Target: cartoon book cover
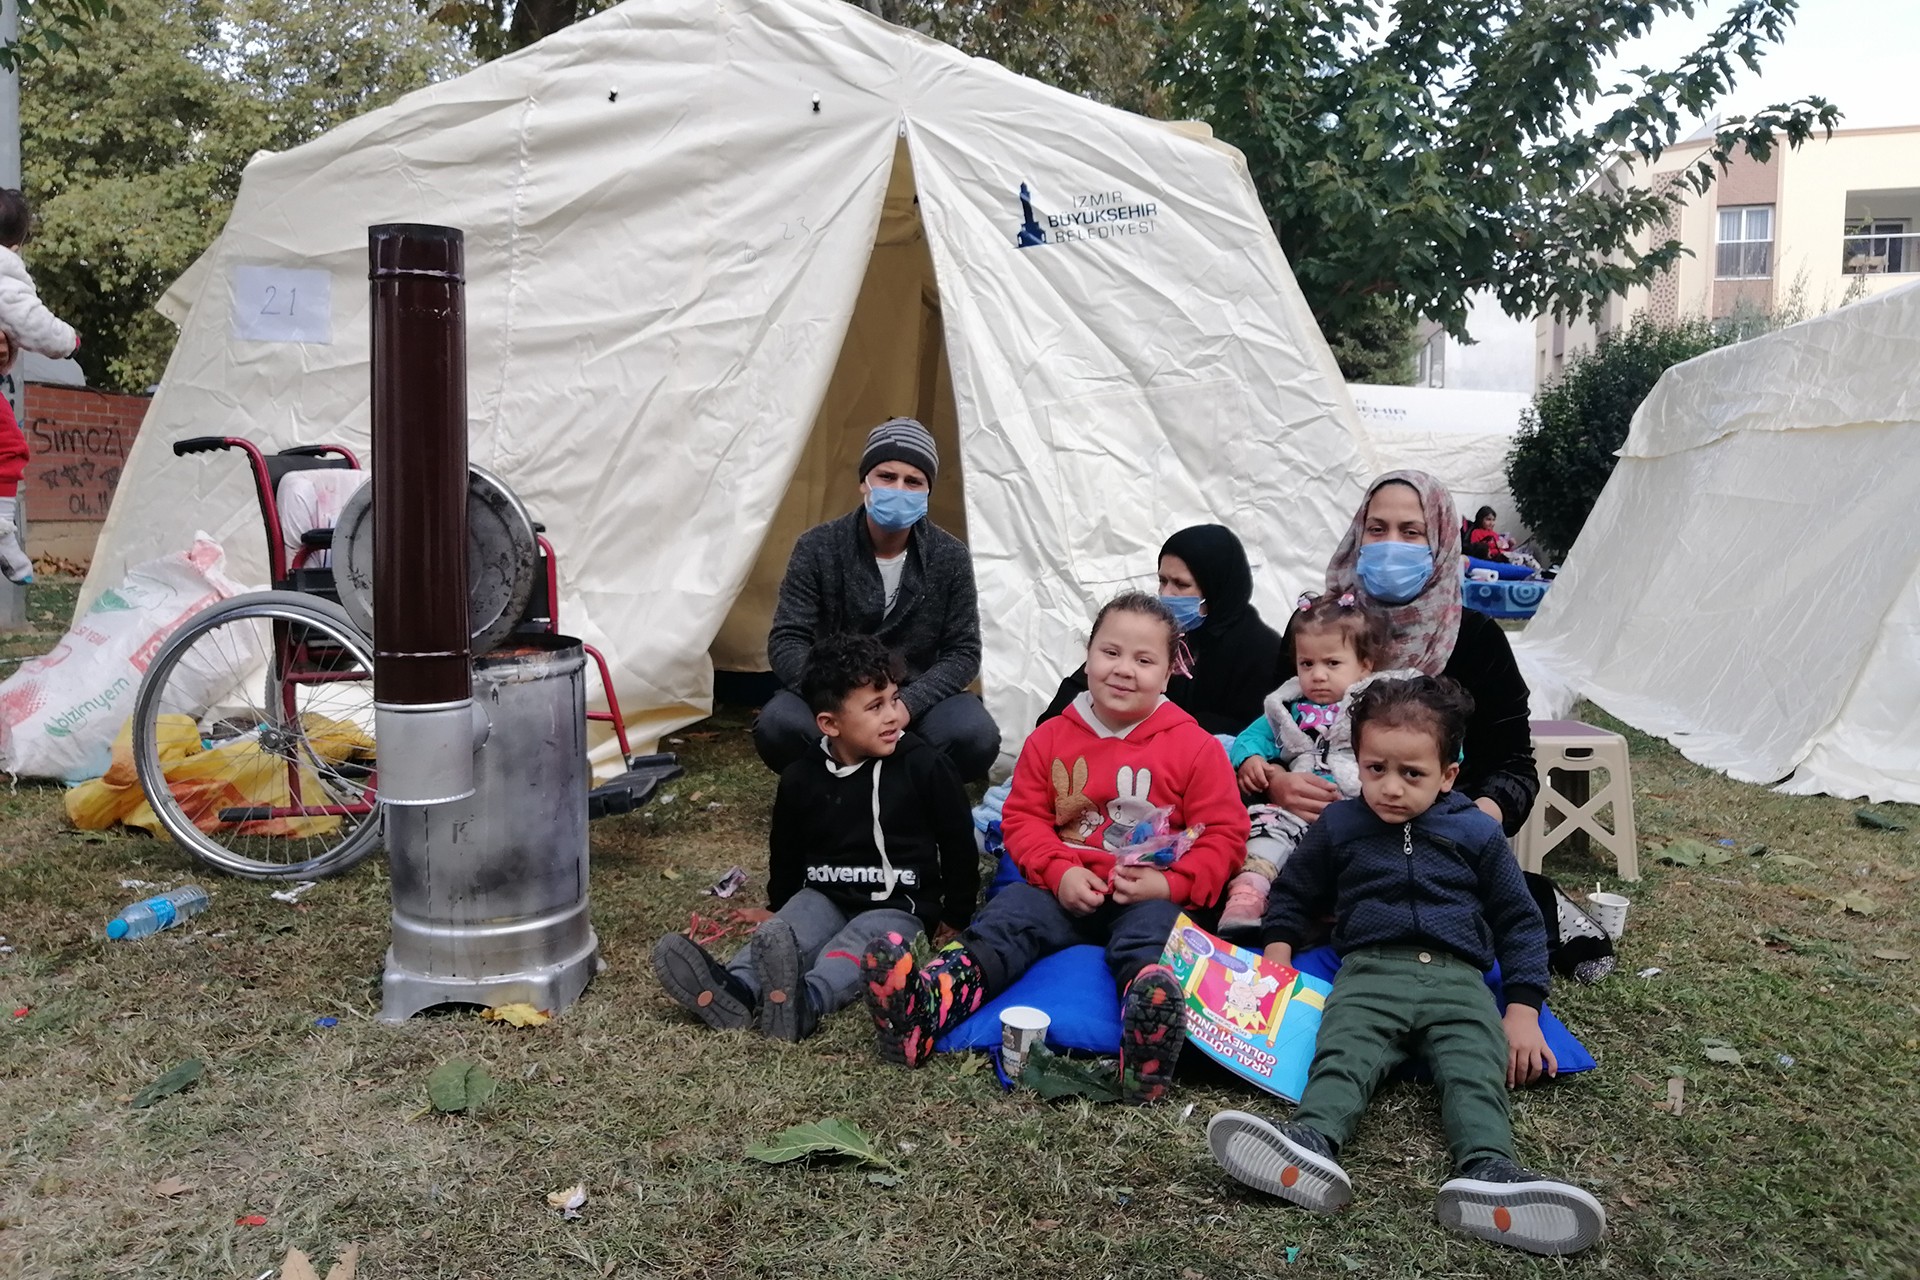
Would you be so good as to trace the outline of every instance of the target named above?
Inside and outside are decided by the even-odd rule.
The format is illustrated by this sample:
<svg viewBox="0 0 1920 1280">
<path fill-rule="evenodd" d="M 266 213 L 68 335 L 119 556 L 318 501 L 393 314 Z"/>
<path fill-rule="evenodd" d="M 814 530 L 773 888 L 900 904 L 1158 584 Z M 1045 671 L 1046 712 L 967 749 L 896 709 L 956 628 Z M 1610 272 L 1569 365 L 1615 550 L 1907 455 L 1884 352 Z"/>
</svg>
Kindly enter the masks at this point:
<svg viewBox="0 0 1920 1280">
<path fill-rule="evenodd" d="M 1237 1074 L 1290 1101 L 1298 1102 L 1306 1081 L 1322 1012 L 1332 984 L 1279 964 L 1266 962 L 1260 953 L 1235 946 L 1197 926 L 1183 913 L 1175 923 L 1162 959 L 1174 972 L 1186 994 L 1188 1041 Z"/>
</svg>

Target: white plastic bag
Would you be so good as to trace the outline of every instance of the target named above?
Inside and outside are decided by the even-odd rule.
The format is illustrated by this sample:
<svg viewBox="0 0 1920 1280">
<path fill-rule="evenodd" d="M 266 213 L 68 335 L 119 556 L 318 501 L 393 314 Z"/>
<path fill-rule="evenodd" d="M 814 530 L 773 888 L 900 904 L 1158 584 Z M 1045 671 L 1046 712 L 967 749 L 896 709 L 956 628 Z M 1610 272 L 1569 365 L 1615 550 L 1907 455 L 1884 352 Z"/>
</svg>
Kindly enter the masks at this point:
<svg viewBox="0 0 1920 1280">
<path fill-rule="evenodd" d="M 139 682 L 162 643 L 182 622 L 209 606 L 244 589 L 224 573 L 224 551 L 206 533 L 198 533 L 192 548 L 136 566 L 119 586 L 103 593 L 51 652 L 26 663 L 0 686 L 0 768 L 17 775 L 77 782 L 102 775 L 110 764 L 112 738 L 130 715 Z"/>
<path fill-rule="evenodd" d="M 341 468 L 324 468 L 291 471 L 279 482 L 277 504 L 289 564 L 300 550 L 302 537 L 309 530 L 334 529 L 347 502 L 371 478 L 367 471 Z M 331 551 L 310 554 L 307 564 L 314 567 L 331 565 Z"/>
</svg>

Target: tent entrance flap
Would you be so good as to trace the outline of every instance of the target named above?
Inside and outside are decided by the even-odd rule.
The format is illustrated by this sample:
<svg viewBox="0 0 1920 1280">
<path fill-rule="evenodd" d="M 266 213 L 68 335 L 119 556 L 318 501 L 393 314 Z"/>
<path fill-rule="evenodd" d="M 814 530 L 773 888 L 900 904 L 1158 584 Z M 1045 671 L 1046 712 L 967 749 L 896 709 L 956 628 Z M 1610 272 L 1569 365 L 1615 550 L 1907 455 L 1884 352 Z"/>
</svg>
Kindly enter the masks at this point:
<svg viewBox="0 0 1920 1280">
<path fill-rule="evenodd" d="M 933 522 L 964 540 L 966 535 L 957 419 L 938 292 L 905 139 L 899 140 L 876 240 L 838 361 L 799 462 L 747 578 L 709 652 L 716 670 L 748 672 L 768 670 L 766 641 L 778 590 L 793 543 L 807 528 L 851 510 L 859 503 L 857 469 L 868 430 L 890 417 L 913 415 L 933 431 L 940 455 L 940 472 L 930 500 Z"/>
</svg>

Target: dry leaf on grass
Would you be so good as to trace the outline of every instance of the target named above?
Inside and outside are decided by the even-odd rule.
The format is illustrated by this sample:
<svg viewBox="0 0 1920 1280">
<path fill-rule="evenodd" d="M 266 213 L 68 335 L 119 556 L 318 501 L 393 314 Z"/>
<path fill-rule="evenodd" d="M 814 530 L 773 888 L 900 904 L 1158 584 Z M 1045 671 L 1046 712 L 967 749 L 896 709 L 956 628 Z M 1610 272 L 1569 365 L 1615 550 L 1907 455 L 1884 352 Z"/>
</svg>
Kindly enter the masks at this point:
<svg viewBox="0 0 1920 1280">
<path fill-rule="evenodd" d="M 580 1209 L 586 1203 L 588 1196 L 583 1183 L 578 1183 L 571 1187 L 549 1193 L 546 1198 L 550 1206 L 562 1212 L 563 1218 L 572 1219 L 580 1217 Z"/>
<path fill-rule="evenodd" d="M 1668 1089 L 1667 1110 L 1673 1116 L 1677 1117 L 1682 1115 L 1684 1108 L 1685 1080 L 1681 1077 L 1670 1077 L 1668 1081 Z"/>
<path fill-rule="evenodd" d="M 1893 949 L 1878 949 L 1871 953 L 1872 957 L 1878 959 L 1886 961 L 1908 961 L 1912 959 L 1911 953 L 1905 950 Z"/>
<path fill-rule="evenodd" d="M 177 1177 L 173 1177 L 156 1182 L 149 1189 L 151 1194 L 163 1198 L 170 1198 L 186 1194 L 196 1189 L 194 1185 L 185 1182 Z"/>
<path fill-rule="evenodd" d="M 290 1249 L 281 1265 L 279 1280 L 321 1280 L 308 1255 L 298 1249 Z M 326 1280 L 355 1280 L 359 1250 L 359 1243 L 352 1243 L 341 1253 L 327 1274 Z"/>
<path fill-rule="evenodd" d="M 526 1003 L 513 1003 L 484 1009 L 480 1016 L 484 1020 L 505 1022 L 516 1027 L 530 1027 L 544 1025 L 551 1020 L 551 1014 Z"/>
</svg>

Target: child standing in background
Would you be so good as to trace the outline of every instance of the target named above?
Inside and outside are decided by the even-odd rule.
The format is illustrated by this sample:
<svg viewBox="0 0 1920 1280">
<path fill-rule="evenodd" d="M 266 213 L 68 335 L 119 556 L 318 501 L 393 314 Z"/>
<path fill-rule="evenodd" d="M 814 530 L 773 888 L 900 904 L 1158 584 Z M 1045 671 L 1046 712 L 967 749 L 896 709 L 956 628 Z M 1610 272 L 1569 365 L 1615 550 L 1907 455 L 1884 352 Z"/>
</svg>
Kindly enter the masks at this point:
<svg viewBox="0 0 1920 1280">
<path fill-rule="evenodd" d="M 73 328 L 56 317 L 40 302 L 35 285 L 18 252 L 31 236 L 32 212 L 20 190 L 0 188 L 0 328 L 12 346 L 9 363 L 22 347 L 53 359 L 68 359 L 80 345 Z M 32 583 L 33 565 L 18 537 L 18 493 L 29 459 L 28 446 L 10 405 L 0 397 L 0 570 L 13 583 Z"/>
</svg>

